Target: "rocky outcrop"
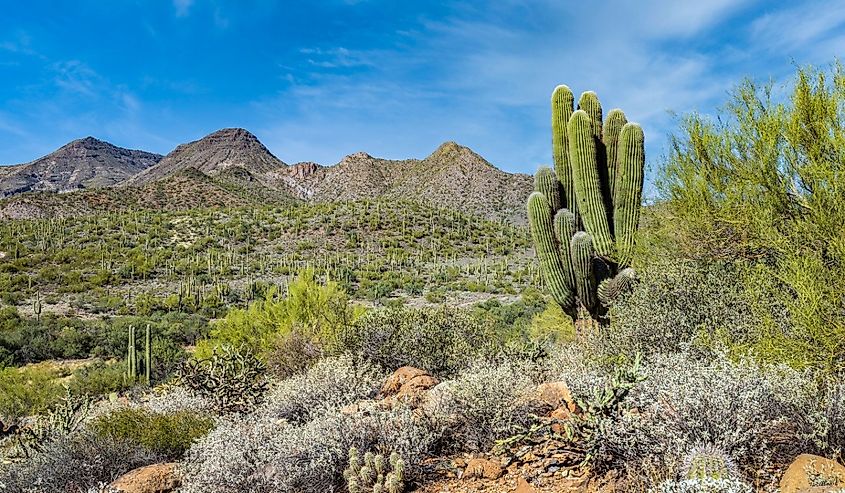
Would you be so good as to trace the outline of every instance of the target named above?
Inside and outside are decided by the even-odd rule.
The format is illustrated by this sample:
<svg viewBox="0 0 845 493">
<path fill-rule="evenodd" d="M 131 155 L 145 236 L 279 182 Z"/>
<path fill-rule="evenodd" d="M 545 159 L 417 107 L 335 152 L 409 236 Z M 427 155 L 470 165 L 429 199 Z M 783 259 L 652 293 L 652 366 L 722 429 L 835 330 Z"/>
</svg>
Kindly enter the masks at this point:
<svg viewBox="0 0 845 493">
<path fill-rule="evenodd" d="M 124 493 L 170 493 L 175 491 L 181 484 L 175 471 L 176 463 L 162 463 L 148 466 L 136 469 L 125 474 L 119 478 L 110 485 L 110 489 Z"/>
<path fill-rule="evenodd" d="M 97 188 L 108 187 L 127 179 L 158 163 L 162 159 L 162 155 L 136 150 L 125 149 L 91 137 L 87 137 L 66 144 L 54 152 L 29 163 L 0 167 L 0 196 L 7 196 L 32 191 L 65 192 L 88 188 Z"/>
</svg>

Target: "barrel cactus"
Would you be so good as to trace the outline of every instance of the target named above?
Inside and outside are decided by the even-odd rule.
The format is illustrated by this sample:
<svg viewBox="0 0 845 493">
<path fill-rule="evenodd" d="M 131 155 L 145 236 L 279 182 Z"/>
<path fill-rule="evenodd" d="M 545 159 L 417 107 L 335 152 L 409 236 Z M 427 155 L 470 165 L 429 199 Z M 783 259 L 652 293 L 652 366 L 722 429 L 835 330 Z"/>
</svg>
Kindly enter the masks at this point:
<svg viewBox="0 0 845 493">
<path fill-rule="evenodd" d="M 737 469 L 730 457 L 723 450 L 711 445 L 705 445 L 696 447 L 690 451 L 686 458 L 683 470 L 684 479 L 729 479 L 738 476 Z"/>
<path fill-rule="evenodd" d="M 622 110 L 612 109 L 603 123 L 601 106 L 596 93 L 589 91 L 580 96 L 576 110 L 572 92 L 566 85 L 560 85 L 552 93 L 552 124 L 554 168 L 540 167 L 535 177 L 535 190 L 529 197 L 527 207 L 532 236 L 546 285 L 552 297 L 574 320 L 585 318 L 600 322 L 605 320 L 607 309 L 619 295 L 633 284 L 636 274 L 632 267 L 635 235 L 639 222 L 644 172 L 644 137 L 641 127 L 635 123 L 628 123 Z"/>
</svg>

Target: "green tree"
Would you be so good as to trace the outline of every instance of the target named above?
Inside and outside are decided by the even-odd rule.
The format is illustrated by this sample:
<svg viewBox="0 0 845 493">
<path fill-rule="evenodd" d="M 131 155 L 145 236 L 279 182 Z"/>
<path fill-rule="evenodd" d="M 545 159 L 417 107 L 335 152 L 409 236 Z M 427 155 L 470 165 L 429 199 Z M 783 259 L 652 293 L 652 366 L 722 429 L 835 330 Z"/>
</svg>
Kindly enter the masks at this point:
<svg viewBox="0 0 845 493">
<path fill-rule="evenodd" d="M 749 80 L 739 85 L 716 120 L 696 114 L 683 119 L 679 132 L 672 138 L 672 149 L 660 171 L 659 187 L 666 200 L 666 239 L 679 246 L 682 256 L 737 261 L 747 266 L 747 285 L 755 294 L 761 330 L 751 348 L 764 358 L 790 362 L 796 366 L 820 366 L 830 370 L 845 370 L 845 278 L 842 274 L 845 261 L 845 67 L 837 62 L 828 69 L 801 68 L 786 93 L 771 84 L 761 86 Z"/>
</svg>

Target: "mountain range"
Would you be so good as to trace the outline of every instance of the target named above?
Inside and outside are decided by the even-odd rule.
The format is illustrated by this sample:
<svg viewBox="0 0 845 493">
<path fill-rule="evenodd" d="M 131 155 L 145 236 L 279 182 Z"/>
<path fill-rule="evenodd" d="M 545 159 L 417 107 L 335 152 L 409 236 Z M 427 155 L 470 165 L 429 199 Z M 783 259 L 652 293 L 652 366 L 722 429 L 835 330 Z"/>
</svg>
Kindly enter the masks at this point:
<svg viewBox="0 0 845 493">
<path fill-rule="evenodd" d="M 21 218 L 61 216 L 131 208 L 179 209 L 198 207 L 246 206 L 256 204 L 392 198 L 402 198 L 520 224 L 525 222 L 523 205 L 532 185 L 532 177 L 522 174 L 511 174 L 498 169 L 470 149 L 452 142 L 444 143 L 424 159 L 391 160 L 376 158 L 362 152 L 348 155 L 332 167 L 306 162 L 289 165 L 275 156 L 249 131 L 238 128 L 227 128 L 212 133 L 196 141 L 180 145 L 165 156 L 143 151 L 124 149 L 91 137 L 73 141 L 50 154 L 29 163 L 0 167 L 0 218 Z"/>
</svg>

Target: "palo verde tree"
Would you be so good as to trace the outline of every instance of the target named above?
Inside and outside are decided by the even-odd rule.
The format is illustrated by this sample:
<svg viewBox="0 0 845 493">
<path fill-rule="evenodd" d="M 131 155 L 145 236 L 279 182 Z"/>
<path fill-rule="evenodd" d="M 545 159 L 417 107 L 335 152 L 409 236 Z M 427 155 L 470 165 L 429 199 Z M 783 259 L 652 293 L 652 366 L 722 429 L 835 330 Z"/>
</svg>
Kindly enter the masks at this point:
<svg viewBox="0 0 845 493">
<path fill-rule="evenodd" d="M 529 197 L 527 207 L 533 240 L 546 285 L 553 298 L 573 319 L 592 319 L 602 323 L 611 302 L 634 282 L 636 272 L 631 268 L 635 234 L 639 223 L 644 170 L 644 137 L 641 127 L 635 123 L 629 123 L 620 109 L 610 111 L 603 123 L 601 104 L 593 91 L 582 93 L 575 110 L 573 93 L 566 85 L 556 87 L 552 96 L 552 124 L 554 168 L 540 167 L 535 176 L 535 190 Z"/>
</svg>

